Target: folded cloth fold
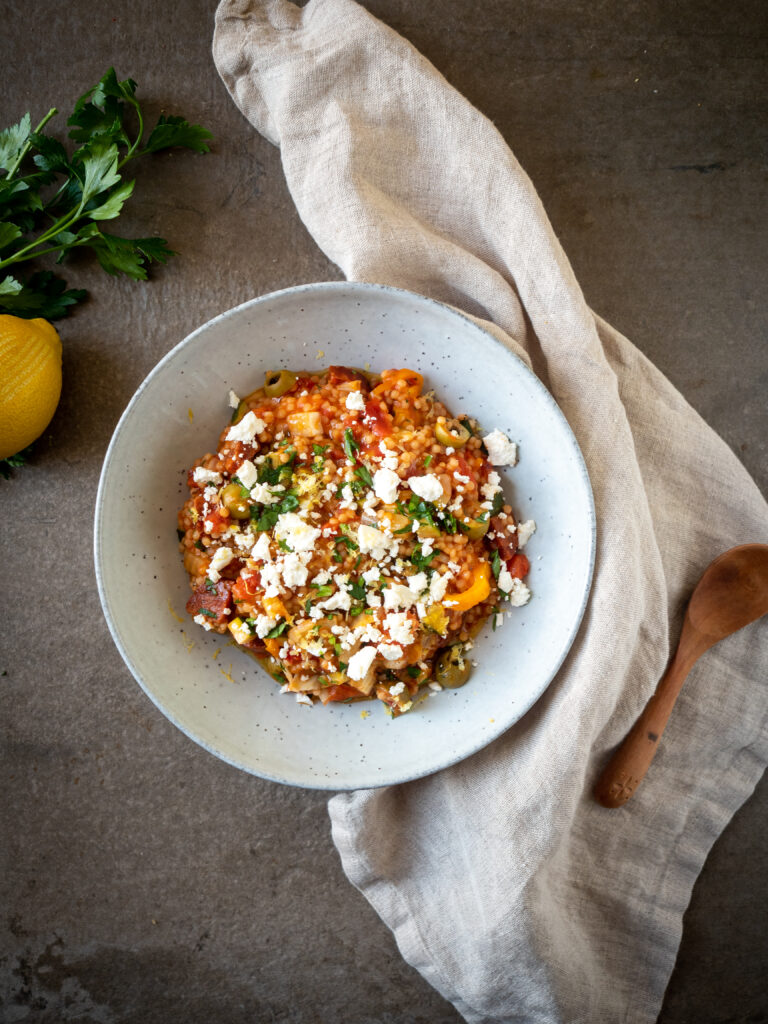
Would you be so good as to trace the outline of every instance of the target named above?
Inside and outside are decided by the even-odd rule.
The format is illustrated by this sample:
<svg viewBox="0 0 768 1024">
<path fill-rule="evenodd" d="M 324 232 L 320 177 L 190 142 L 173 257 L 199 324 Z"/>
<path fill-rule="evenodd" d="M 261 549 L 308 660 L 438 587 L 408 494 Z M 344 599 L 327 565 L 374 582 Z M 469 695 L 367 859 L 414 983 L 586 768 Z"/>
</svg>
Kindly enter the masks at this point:
<svg viewBox="0 0 768 1024">
<path fill-rule="evenodd" d="M 693 669 L 651 771 L 628 806 L 607 812 L 590 795 L 599 770 L 653 692 L 680 629 L 685 599 L 709 560 L 736 543 L 768 540 L 768 507 L 738 460 L 652 364 L 629 341 L 590 311 L 534 189 L 495 127 L 457 93 L 411 45 L 351 0 L 311 0 L 303 9 L 281 0 L 222 0 L 216 15 L 214 58 L 223 80 L 242 112 L 280 150 L 287 183 L 302 219 L 318 244 L 349 279 L 396 285 L 462 308 L 528 361 L 554 395 L 577 436 L 590 472 L 598 519 L 598 548 L 592 594 L 575 644 L 551 687 L 527 716 L 491 746 L 451 769 L 401 787 L 337 795 L 329 802 L 333 834 L 345 871 L 393 931 L 402 954 L 470 1021 L 654 1021 L 673 966 L 692 885 L 713 842 L 758 781 L 768 756 L 768 620 L 725 640 Z"/>
</svg>

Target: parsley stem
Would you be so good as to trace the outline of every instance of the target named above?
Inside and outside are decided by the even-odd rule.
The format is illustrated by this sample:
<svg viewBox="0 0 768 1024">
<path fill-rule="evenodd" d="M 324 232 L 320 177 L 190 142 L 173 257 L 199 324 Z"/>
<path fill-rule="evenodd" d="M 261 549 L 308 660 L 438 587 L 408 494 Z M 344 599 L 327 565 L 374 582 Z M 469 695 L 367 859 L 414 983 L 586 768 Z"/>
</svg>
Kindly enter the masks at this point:
<svg viewBox="0 0 768 1024">
<path fill-rule="evenodd" d="M 4 180 L 5 182 L 9 182 L 20 166 L 30 149 L 32 144 L 31 140 L 29 137 L 26 142 L 19 152 L 16 158 L 12 163 L 8 171 Z M 35 134 L 41 131 L 50 119 L 58 113 L 58 109 L 54 107 L 50 109 L 31 134 Z"/>
</svg>

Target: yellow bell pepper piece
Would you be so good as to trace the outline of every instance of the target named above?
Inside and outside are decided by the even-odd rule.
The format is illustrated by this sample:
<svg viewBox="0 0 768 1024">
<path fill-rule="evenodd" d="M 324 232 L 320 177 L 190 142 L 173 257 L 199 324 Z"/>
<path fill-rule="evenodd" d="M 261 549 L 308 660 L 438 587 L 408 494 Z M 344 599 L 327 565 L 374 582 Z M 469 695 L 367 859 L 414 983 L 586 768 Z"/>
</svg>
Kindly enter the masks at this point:
<svg viewBox="0 0 768 1024">
<path fill-rule="evenodd" d="M 264 598 L 263 603 L 265 610 L 270 617 L 274 619 L 283 619 L 292 624 L 294 618 L 288 612 L 280 596 L 271 598 Z"/>
<path fill-rule="evenodd" d="M 236 617 L 228 623 L 228 628 L 233 637 L 238 644 L 247 644 L 252 635 L 246 623 L 240 617 Z"/>
<path fill-rule="evenodd" d="M 454 610 L 466 611 L 485 600 L 490 595 L 490 565 L 484 561 L 479 563 L 475 578 L 471 586 L 462 592 L 446 594 L 443 600 L 445 606 Z"/>
</svg>

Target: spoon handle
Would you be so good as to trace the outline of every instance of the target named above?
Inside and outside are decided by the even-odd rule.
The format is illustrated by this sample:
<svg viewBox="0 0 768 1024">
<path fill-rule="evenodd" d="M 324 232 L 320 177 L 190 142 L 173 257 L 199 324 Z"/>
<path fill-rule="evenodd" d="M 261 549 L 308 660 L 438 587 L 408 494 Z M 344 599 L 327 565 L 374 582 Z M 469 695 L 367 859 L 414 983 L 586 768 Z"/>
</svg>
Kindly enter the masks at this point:
<svg viewBox="0 0 768 1024">
<path fill-rule="evenodd" d="M 594 789 L 595 799 L 606 808 L 618 808 L 629 800 L 644 777 L 655 755 L 658 744 L 683 683 L 697 657 L 687 643 L 681 643 L 672 661 L 642 713 L 603 771 Z"/>
</svg>

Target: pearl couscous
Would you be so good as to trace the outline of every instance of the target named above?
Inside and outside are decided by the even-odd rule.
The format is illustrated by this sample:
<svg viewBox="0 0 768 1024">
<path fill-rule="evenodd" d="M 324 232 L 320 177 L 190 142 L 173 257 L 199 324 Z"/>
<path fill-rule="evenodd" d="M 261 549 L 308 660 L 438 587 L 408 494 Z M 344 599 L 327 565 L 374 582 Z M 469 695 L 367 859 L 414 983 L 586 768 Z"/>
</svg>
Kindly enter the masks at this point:
<svg viewBox="0 0 768 1024">
<path fill-rule="evenodd" d="M 515 464 L 517 447 L 499 429 L 483 437 L 474 419 L 454 419 L 432 393 L 423 393 L 423 376 L 409 369 L 385 370 L 379 376 L 336 365 L 322 373 L 268 372 L 265 385 L 241 400 L 231 392 L 232 421 L 221 434 L 216 451 L 197 461 L 188 474 L 190 496 L 179 513 L 180 547 L 193 592 L 186 609 L 202 628 L 226 635 L 263 662 L 272 676 L 302 704 L 379 698 L 396 716 L 410 709 L 421 687 L 435 691 L 464 684 L 471 670 L 466 653 L 483 622 L 492 614 L 494 627 L 503 620 L 505 607 L 523 605 L 531 595 L 524 580 L 529 570 L 528 558 L 519 550 L 536 527 L 532 521 L 517 525 L 494 466 Z"/>
</svg>

